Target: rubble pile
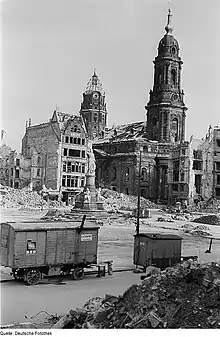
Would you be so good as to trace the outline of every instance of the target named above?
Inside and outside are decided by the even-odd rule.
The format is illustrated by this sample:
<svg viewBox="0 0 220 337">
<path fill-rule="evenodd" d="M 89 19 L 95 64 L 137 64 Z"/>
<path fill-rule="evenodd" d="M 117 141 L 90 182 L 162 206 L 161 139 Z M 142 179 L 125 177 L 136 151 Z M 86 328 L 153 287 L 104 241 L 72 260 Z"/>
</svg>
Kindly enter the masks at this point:
<svg viewBox="0 0 220 337">
<path fill-rule="evenodd" d="M 60 317 L 51 328 L 67 328 L 74 329 L 81 328 L 86 329 L 95 328 L 104 329 L 125 328 L 129 329 L 148 328 L 220 328 L 220 266 L 216 263 L 201 265 L 196 260 L 188 260 L 173 267 L 167 268 L 162 271 L 158 268 L 152 267 L 147 268 L 145 277 L 140 285 L 133 285 L 125 291 L 123 295 L 117 296 L 106 295 L 104 298 L 97 297 L 90 300 L 80 309 L 70 310 L 67 314 Z"/>
<path fill-rule="evenodd" d="M 65 213 L 65 212 L 60 210 L 56 208 L 52 208 L 48 210 L 48 212 L 40 219 L 49 220 L 59 220 L 64 221 L 70 219 L 72 219 L 72 216 Z"/>
<path fill-rule="evenodd" d="M 204 216 L 194 219 L 193 222 L 198 223 L 213 225 L 215 225 L 220 226 L 220 217 L 216 215 L 206 215 L 208 216 Z"/>
<path fill-rule="evenodd" d="M 60 202 L 55 201 L 49 202 L 51 201 L 45 201 L 37 192 L 33 191 L 31 191 L 27 188 L 19 189 L 15 189 L 8 187 L 4 187 L 4 195 L 2 195 L 2 197 L 0 201 L 0 206 L 5 208 L 34 209 L 39 209 L 37 208 L 46 209 L 52 207 L 61 206 Z"/>
<path fill-rule="evenodd" d="M 188 233 L 192 235 L 199 236 L 203 236 L 205 237 L 210 236 L 212 235 L 208 232 L 210 231 L 209 227 L 205 226 L 206 225 L 201 225 L 195 226 L 191 224 L 185 224 L 181 226 L 185 233 Z"/>
<path fill-rule="evenodd" d="M 112 190 L 106 189 L 101 189 L 101 194 L 103 198 L 103 202 L 105 210 L 111 212 L 116 212 L 120 210 L 129 211 L 133 211 L 138 208 L 137 207 L 137 198 L 136 196 L 126 195 Z M 158 208 L 158 205 L 142 197 L 140 199 L 140 206 L 141 210 L 145 209 L 149 209 Z"/>
<path fill-rule="evenodd" d="M 201 203 L 200 207 L 209 212 L 220 212 L 220 200 L 218 200 L 214 198 L 211 198 L 207 200 L 202 202 Z"/>
<path fill-rule="evenodd" d="M 192 205 L 188 207 L 188 211 L 192 212 L 193 211 L 198 211 L 208 213 L 216 213 L 220 212 L 220 200 L 213 198 L 208 199 L 203 201 L 201 201 L 196 205 Z"/>
</svg>

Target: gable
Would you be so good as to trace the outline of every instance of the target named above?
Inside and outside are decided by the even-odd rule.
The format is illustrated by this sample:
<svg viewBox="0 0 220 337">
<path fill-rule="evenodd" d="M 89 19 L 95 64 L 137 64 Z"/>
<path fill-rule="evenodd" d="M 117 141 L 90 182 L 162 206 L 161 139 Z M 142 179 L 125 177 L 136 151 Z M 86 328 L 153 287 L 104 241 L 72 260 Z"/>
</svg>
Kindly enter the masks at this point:
<svg viewBox="0 0 220 337">
<path fill-rule="evenodd" d="M 84 134 L 86 133 L 84 124 L 83 123 L 81 117 L 77 117 L 76 116 L 72 117 L 67 120 L 63 129 L 63 133 L 66 134 L 78 133 L 79 134 Z"/>
</svg>

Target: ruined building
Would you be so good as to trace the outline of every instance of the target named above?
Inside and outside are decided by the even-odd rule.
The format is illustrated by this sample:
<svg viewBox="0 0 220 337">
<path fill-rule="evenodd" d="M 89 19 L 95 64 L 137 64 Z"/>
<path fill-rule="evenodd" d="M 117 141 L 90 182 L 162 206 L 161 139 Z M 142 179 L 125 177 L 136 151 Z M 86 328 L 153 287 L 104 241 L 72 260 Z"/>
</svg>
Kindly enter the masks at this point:
<svg viewBox="0 0 220 337">
<path fill-rule="evenodd" d="M 81 116 L 54 111 L 52 117 L 48 122 L 36 125 L 29 124 L 22 140 L 22 151 L 18 158 L 11 158 L 13 165 L 16 163 L 14 179 L 19 169 L 19 182 L 9 177 L 10 186 L 17 188 L 19 183 L 19 189 L 28 185 L 35 190 L 44 190 L 55 197 L 62 196 L 64 201 L 76 195 L 85 184 L 85 180 L 87 157 L 87 134 L 84 122 Z M 9 173 L 12 172 L 13 167 L 9 164 Z"/>
<path fill-rule="evenodd" d="M 87 168 L 88 139 L 103 134 L 106 127 L 107 114 L 105 98 L 100 81 L 95 71 L 86 87 L 83 97 L 80 113 L 76 115 L 54 111 L 51 119 L 47 122 L 36 125 L 31 125 L 31 119 L 28 126 L 26 123 L 26 129 L 25 134 L 22 140 L 22 147 L 20 155 L 13 151 L 9 154 L 5 160 L 1 160 L 1 170 L 4 175 L 3 184 L 16 188 L 22 188 L 28 186 L 34 190 L 47 192 L 49 196 L 55 198 L 62 197 L 63 201 L 74 199 L 75 195 L 80 192 L 85 185 L 85 179 Z"/>
<path fill-rule="evenodd" d="M 218 127 L 214 127 L 214 130 L 210 125 L 208 131 L 204 138 L 200 140 L 191 137 L 189 144 L 190 153 L 189 154 L 189 166 L 190 170 L 189 189 L 189 197 L 191 201 L 198 199 L 199 196 L 205 199 L 212 197 L 219 198 L 220 200 L 220 130 Z"/>
<path fill-rule="evenodd" d="M 213 181 L 213 196 L 220 199 L 220 129 L 219 127 L 215 127 L 213 131 Z"/>
</svg>

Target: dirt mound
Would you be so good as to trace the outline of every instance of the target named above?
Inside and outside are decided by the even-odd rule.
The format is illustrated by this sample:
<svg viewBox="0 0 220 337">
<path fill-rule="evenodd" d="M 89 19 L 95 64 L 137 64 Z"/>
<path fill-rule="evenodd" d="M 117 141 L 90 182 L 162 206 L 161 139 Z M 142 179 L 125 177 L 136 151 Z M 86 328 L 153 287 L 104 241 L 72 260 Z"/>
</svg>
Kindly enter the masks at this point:
<svg viewBox="0 0 220 337">
<path fill-rule="evenodd" d="M 198 223 L 200 223 L 212 225 L 220 225 L 220 217 L 216 215 L 206 215 L 208 216 L 204 216 L 194 219 L 193 222 Z"/>
<path fill-rule="evenodd" d="M 119 210 L 129 211 L 133 211 L 138 208 L 137 207 L 137 198 L 136 196 L 126 195 L 112 190 L 106 189 L 101 189 L 101 194 L 103 198 L 104 207 L 106 211 L 112 212 L 116 212 Z M 142 197 L 140 199 L 140 206 L 141 210 L 146 209 L 158 208 L 158 205 Z"/>
<path fill-rule="evenodd" d="M 82 309 L 70 310 L 68 314 L 61 317 L 52 328 L 99 328 L 104 329 L 113 328 L 181 328 L 220 328 L 220 268 L 218 264 L 214 263 L 204 265 L 200 265 L 197 261 L 189 260 L 173 267 L 165 269 L 164 272 L 158 269 L 156 273 L 149 272 L 147 277 L 143 281 L 141 285 L 133 285 L 125 291 L 122 296 L 115 296 L 107 295 L 103 298 L 95 298 L 88 301 Z"/>
</svg>

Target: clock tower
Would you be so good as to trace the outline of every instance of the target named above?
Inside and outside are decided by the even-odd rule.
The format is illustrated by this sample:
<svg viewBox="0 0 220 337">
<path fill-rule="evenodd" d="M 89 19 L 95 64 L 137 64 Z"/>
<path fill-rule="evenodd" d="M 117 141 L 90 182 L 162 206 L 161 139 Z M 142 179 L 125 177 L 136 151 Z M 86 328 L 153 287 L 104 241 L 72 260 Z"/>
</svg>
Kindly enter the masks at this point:
<svg viewBox="0 0 220 337">
<path fill-rule="evenodd" d="M 103 135 L 106 127 L 107 121 L 107 112 L 105 100 L 105 93 L 103 92 L 102 85 L 95 71 L 93 75 L 87 84 L 85 92 L 83 94 L 83 101 L 81 105 L 80 113 L 84 120 L 88 135 L 91 140 L 98 136 Z"/>
<path fill-rule="evenodd" d="M 169 8 L 167 24 L 165 28 L 166 33 L 159 43 L 158 50 L 158 54 L 154 61 L 154 81 L 153 90 L 150 90 L 150 100 L 145 108 L 147 111 L 147 129 L 148 139 L 163 142 L 171 142 L 173 143 L 185 141 L 185 120 L 187 108 L 184 103 L 184 93 L 181 87 L 181 72 L 183 63 L 179 55 L 179 42 L 172 36 L 173 29 L 171 25 L 171 11 Z"/>
</svg>

